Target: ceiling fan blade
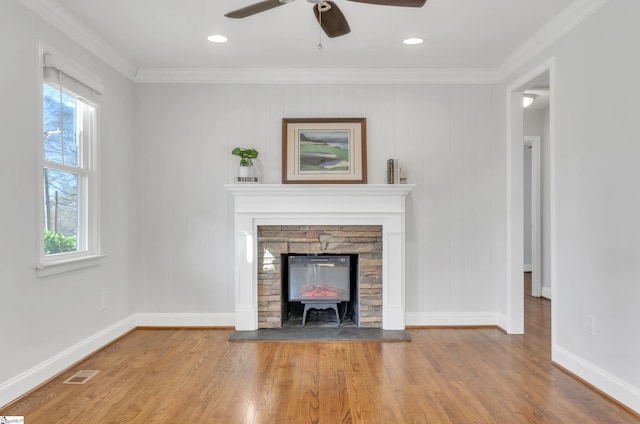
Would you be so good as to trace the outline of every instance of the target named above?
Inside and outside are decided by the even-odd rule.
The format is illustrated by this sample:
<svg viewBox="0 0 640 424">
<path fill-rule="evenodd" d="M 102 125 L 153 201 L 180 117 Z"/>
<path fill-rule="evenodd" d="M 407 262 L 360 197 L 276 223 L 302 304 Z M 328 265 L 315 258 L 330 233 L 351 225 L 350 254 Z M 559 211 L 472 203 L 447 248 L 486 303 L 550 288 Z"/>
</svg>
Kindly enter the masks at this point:
<svg viewBox="0 0 640 424">
<path fill-rule="evenodd" d="M 326 1 L 321 4 L 327 3 L 330 7 L 329 10 L 322 12 L 320 18 L 319 4 L 314 5 L 313 9 L 316 17 L 321 25 L 322 28 L 328 37 L 332 38 L 348 34 L 350 31 L 349 25 L 343 13 L 333 1 Z"/>
<path fill-rule="evenodd" d="M 228 13 L 224 15 L 225 17 L 234 18 L 238 19 L 243 18 L 259 13 L 263 12 L 268 10 L 282 5 L 286 3 L 279 0 L 265 0 L 248 6 Z"/>
<path fill-rule="evenodd" d="M 350 1 L 370 4 L 391 6 L 410 7 L 421 7 L 425 4 L 427 0 L 348 0 Z"/>
</svg>

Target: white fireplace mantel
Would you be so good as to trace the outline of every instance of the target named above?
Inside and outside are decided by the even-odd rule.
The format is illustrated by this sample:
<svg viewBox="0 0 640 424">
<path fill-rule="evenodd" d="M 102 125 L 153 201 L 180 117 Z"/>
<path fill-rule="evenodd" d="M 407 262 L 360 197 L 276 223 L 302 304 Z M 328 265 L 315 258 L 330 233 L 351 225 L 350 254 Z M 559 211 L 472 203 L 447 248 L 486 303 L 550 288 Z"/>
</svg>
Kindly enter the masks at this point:
<svg viewBox="0 0 640 424">
<path fill-rule="evenodd" d="M 233 195 L 235 252 L 235 322 L 237 330 L 254 330 L 258 329 L 257 286 L 257 270 L 255 262 L 257 255 L 256 233 L 259 225 L 381 225 L 383 237 L 383 263 L 382 268 L 383 290 L 382 327 L 388 330 L 401 330 L 405 328 L 405 271 L 405 198 L 415 185 L 363 184 L 334 185 L 302 184 L 235 184 L 224 186 Z"/>
</svg>

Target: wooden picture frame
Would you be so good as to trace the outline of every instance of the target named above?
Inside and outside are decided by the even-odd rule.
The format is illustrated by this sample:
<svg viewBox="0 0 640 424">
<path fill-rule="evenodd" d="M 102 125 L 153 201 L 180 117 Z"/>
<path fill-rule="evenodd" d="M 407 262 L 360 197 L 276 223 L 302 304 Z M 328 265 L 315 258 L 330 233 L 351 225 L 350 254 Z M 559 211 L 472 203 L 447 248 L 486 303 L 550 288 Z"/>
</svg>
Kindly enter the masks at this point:
<svg viewBox="0 0 640 424">
<path fill-rule="evenodd" d="M 366 118 L 282 118 L 282 184 L 365 184 L 367 179 L 366 168 Z"/>
</svg>

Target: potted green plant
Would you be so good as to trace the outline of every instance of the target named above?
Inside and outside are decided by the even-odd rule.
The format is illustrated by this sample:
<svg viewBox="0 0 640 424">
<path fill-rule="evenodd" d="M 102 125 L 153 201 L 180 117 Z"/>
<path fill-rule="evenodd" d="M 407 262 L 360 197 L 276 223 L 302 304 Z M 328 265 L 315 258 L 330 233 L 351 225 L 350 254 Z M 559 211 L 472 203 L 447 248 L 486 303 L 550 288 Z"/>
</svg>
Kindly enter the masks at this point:
<svg viewBox="0 0 640 424">
<path fill-rule="evenodd" d="M 236 148 L 232 150 L 232 155 L 239 156 L 240 158 L 240 166 L 238 171 L 238 175 L 237 182 L 257 182 L 257 178 L 255 175 L 255 173 L 252 160 L 257 158 L 259 154 L 258 151 L 252 148 L 245 149 L 245 148 L 236 147 Z"/>
<path fill-rule="evenodd" d="M 232 150 L 232 154 L 241 157 L 240 166 L 245 167 L 252 166 L 252 159 L 256 159 L 259 155 L 258 151 L 252 148 L 248 149 L 237 147 Z"/>
</svg>

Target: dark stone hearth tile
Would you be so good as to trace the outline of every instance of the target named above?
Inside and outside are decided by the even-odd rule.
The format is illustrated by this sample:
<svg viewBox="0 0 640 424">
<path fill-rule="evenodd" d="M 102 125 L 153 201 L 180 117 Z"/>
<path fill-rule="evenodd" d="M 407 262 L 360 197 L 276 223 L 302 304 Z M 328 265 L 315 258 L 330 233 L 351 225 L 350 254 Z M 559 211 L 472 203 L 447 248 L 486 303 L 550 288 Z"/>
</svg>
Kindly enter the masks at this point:
<svg viewBox="0 0 640 424">
<path fill-rule="evenodd" d="M 228 339 L 232 342 L 282 341 L 411 341 L 409 334 L 404 330 L 384 330 L 377 328 L 347 328 L 314 327 L 310 328 L 281 328 L 261 329 L 253 331 L 234 331 Z"/>
</svg>

